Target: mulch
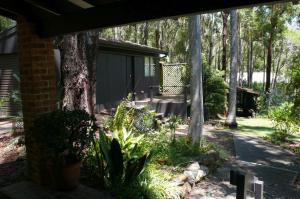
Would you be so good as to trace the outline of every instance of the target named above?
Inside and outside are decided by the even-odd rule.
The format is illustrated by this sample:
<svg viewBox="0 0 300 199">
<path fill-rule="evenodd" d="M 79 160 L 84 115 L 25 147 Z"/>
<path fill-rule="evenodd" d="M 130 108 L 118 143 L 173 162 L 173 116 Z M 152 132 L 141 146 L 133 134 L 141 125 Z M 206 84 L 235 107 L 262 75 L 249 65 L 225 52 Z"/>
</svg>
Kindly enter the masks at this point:
<svg viewBox="0 0 300 199">
<path fill-rule="evenodd" d="M 25 150 L 24 146 L 15 144 L 16 138 L 9 133 L 5 133 L 0 135 L 0 188 L 17 182 L 23 179 L 24 178 L 25 162 Z"/>
</svg>

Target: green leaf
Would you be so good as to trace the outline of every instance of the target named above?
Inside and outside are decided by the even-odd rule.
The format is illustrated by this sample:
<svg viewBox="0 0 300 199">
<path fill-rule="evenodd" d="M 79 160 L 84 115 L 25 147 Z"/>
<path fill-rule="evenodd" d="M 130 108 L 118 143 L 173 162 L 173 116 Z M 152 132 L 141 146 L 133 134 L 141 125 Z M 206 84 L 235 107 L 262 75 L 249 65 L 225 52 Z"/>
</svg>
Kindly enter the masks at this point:
<svg viewBox="0 0 300 199">
<path fill-rule="evenodd" d="M 124 185 L 127 185 L 135 180 L 143 170 L 144 168 L 144 166 L 148 156 L 146 153 L 145 155 L 138 159 L 134 158 L 130 159 L 127 164 L 126 168 L 125 175 Z"/>
<path fill-rule="evenodd" d="M 113 139 L 111 145 L 110 155 L 111 159 L 111 173 L 112 183 L 115 184 L 119 184 L 122 179 L 123 172 L 124 168 L 123 161 L 123 156 L 120 145 L 117 139 Z"/>
<path fill-rule="evenodd" d="M 109 168 L 110 166 L 111 168 L 112 163 L 109 152 L 110 150 L 110 144 L 104 132 L 100 132 L 100 140 L 98 144 L 99 144 L 99 147 L 104 158 Z"/>
</svg>

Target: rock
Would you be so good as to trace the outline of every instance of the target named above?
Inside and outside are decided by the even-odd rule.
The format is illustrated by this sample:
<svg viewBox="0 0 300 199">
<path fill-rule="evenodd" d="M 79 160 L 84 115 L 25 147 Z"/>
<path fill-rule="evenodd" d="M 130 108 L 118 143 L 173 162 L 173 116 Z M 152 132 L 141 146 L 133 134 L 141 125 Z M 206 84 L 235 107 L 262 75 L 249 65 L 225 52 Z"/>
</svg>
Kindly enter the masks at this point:
<svg viewBox="0 0 300 199">
<path fill-rule="evenodd" d="M 183 174 L 177 177 L 178 178 L 173 179 L 171 183 L 176 186 L 181 186 L 185 184 L 185 181 L 186 183 L 188 179 L 186 178 L 188 177 Z"/>
<path fill-rule="evenodd" d="M 194 162 L 190 164 L 186 169 L 186 170 L 191 171 L 195 171 L 200 169 L 200 166 L 198 162 Z"/>
<path fill-rule="evenodd" d="M 201 180 L 204 177 L 209 173 L 209 169 L 205 166 L 201 165 L 200 166 L 198 162 L 193 162 L 188 166 L 184 172 L 184 174 L 187 178 L 187 180 L 190 184 L 194 184 Z"/>
<path fill-rule="evenodd" d="M 196 167 L 188 167 L 188 169 L 195 169 L 193 170 L 188 170 L 184 171 L 184 175 L 187 177 L 187 181 L 191 184 L 194 184 L 198 182 L 204 177 L 208 175 L 209 171 L 209 169 L 205 166 L 201 165 L 201 167 L 198 163 L 199 169 L 196 170 Z"/>
</svg>

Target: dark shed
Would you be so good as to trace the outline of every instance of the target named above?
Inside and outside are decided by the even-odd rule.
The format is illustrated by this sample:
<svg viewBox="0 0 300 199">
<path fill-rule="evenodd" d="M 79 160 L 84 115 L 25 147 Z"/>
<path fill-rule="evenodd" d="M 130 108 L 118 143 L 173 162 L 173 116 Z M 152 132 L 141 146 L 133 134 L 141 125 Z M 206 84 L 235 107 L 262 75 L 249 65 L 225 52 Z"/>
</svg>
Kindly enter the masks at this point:
<svg viewBox="0 0 300 199">
<path fill-rule="evenodd" d="M 149 87 L 152 85 L 159 85 L 160 81 L 159 58 L 168 54 L 164 51 L 154 48 L 129 42 L 100 39 L 98 43 L 98 47 L 99 51 L 97 57 L 97 70 L 96 77 L 97 81 L 96 92 L 96 101 L 98 109 L 115 107 L 118 102 L 124 98 L 130 93 L 133 93 L 136 99 L 143 99 L 149 96 Z"/>
<path fill-rule="evenodd" d="M 260 94 L 252 89 L 240 87 L 237 87 L 237 107 L 238 115 L 243 116 L 255 116 L 255 112 L 257 112 L 257 98 Z"/>
</svg>

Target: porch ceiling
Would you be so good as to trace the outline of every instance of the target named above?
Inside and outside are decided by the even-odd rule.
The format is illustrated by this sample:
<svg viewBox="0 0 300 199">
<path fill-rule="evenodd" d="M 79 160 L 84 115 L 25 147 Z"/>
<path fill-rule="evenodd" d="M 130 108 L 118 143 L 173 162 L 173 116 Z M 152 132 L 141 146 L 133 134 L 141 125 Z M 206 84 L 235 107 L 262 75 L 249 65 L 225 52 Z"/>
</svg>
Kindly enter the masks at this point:
<svg viewBox="0 0 300 199">
<path fill-rule="evenodd" d="M 186 0 L 178 0 L 174 1 L 164 0 L 0 0 L 0 14 L 15 19 L 18 15 L 22 15 L 37 25 L 37 31 L 40 36 L 45 37 L 55 36 L 62 34 L 90 29 L 108 27 L 142 21 L 183 15 L 197 13 L 203 13 L 231 8 L 239 8 L 249 6 L 253 6 L 261 4 L 272 3 L 286 2 L 290 0 L 212 0 L 208 1 Z"/>
</svg>

